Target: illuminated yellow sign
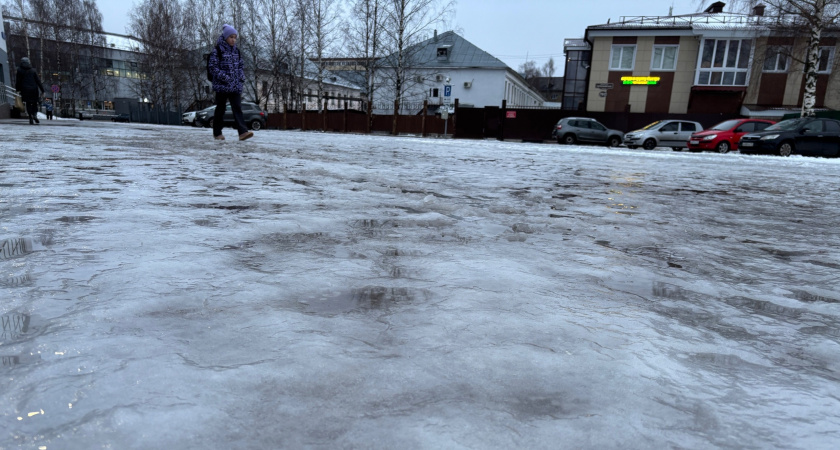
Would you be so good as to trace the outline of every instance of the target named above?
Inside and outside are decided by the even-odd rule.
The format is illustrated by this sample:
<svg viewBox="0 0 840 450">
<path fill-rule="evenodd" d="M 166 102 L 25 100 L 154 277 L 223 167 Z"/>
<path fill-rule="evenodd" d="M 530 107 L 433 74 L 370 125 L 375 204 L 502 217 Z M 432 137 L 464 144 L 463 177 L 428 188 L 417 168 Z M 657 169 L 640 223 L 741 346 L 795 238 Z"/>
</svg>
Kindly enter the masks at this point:
<svg viewBox="0 0 840 450">
<path fill-rule="evenodd" d="M 621 77 L 621 80 L 624 85 L 655 85 L 659 83 L 661 77 L 648 77 L 632 76 L 627 77 Z"/>
</svg>

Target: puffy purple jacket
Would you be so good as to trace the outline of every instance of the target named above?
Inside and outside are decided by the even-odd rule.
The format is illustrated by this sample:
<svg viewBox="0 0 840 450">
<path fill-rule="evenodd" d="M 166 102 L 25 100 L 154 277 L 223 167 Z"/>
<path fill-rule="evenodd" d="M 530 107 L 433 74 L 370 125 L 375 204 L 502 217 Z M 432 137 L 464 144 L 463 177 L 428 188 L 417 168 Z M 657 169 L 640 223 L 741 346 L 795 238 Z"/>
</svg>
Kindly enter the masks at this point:
<svg viewBox="0 0 840 450">
<path fill-rule="evenodd" d="M 230 46 L 221 35 L 218 37 L 217 44 L 221 51 L 221 60 L 219 59 L 218 54 L 214 47 L 209 56 L 209 65 L 213 79 L 213 88 L 215 92 L 242 93 L 245 78 L 244 71 L 244 63 L 239 52 L 238 48 Z"/>
</svg>

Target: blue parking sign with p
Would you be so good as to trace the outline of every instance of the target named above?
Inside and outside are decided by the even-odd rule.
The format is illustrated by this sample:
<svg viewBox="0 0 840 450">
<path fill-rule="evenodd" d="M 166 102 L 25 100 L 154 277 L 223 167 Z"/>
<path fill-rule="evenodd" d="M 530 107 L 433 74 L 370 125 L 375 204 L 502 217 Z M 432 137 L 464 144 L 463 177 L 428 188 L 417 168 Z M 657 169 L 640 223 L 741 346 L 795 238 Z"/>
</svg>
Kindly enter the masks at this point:
<svg viewBox="0 0 840 450">
<path fill-rule="evenodd" d="M 444 97 L 450 97 L 451 95 L 452 86 L 450 85 L 445 85 L 444 88 Z"/>
</svg>

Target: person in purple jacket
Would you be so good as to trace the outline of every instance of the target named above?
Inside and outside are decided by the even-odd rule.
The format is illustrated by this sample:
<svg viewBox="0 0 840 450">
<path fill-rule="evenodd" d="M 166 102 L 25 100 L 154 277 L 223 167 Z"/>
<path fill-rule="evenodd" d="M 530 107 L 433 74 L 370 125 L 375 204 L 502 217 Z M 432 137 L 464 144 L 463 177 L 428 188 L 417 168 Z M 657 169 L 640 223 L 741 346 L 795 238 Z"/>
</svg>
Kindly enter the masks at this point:
<svg viewBox="0 0 840 450">
<path fill-rule="evenodd" d="M 226 103 L 230 103 L 240 140 L 245 140 L 253 136 L 253 132 L 247 130 L 244 120 L 241 105 L 241 95 L 245 79 L 244 70 L 244 63 L 236 46 L 238 31 L 231 26 L 225 23 L 214 49 L 210 54 L 208 64 L 212 78 L 213 89 L 216 93 L 216 106 L 213 121 L 213 134 L 215 139 L 224 140 L 222 133 Z"/>
</svg>

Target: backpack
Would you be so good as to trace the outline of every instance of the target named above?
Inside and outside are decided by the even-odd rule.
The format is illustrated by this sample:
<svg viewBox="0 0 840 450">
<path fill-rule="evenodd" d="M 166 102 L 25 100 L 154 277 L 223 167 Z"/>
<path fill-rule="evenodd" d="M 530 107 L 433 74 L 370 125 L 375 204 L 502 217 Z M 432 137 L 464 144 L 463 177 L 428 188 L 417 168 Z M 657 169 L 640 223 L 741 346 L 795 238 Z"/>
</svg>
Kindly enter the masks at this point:
<svg viewBox="0 0 840 450">
<path fill-rule="evenodd" d="M 205 55 L 206 63 L 206 72 L 208 81 L 213 82 L 213 75 L 210 66 L 210 57 L 212 52 Z M 215 48 L 217 55 L 217 61 L 221 62 L 222 55 L 219 45 L 216 45 Z M 237 56 L 241 59 L 238 48 L 237 47 L 236 52 Z"/>
</svg>

